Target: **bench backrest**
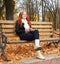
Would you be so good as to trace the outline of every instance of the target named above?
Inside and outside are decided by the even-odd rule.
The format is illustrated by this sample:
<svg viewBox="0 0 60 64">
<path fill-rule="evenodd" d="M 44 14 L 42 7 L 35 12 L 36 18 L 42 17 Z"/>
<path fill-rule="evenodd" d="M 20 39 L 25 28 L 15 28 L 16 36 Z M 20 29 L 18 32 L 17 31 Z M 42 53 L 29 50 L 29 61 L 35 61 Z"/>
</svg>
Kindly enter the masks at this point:
<svg viewBox="0 0 60 64">
<path fill-rule="evenodd" d="M 32 24 L 32 28 L 37 29 L 39 30 L 40 38 L 42 38 L 42 36 L 48 37 L 46 36 L 50 37 L 53 33 L 52 22 L 31 22 Z M 14 36 L 18 37 L 17 36 L 15 32 L 15 21 L 10 21 L 6 20 L 2 21 L 4 20 L 0 20 L 0 22 L 2 25 L 2 32 L 8 37 L 16 37 Z"/>
</svg>

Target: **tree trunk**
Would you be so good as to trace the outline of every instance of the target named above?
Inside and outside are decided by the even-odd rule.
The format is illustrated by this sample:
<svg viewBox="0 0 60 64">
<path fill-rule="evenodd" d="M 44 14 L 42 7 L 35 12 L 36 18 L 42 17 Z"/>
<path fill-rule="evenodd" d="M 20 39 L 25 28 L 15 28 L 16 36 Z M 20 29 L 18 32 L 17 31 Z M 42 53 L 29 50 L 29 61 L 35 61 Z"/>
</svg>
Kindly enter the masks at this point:
<svg viewBox="0 0 60 64">
<path fill-rule="evenodd" d="M 59 31 L 60 31 L 60 16 L 59 14 L 58 25 L 57 23 Z"/>
<path fill-rule="evenodd" d="M 13 0 L 4 0 L 6 9 L 6 20 L 13 20 L 14 18 L 14 8 L 15 4 Z"/>
<path fill-rule="evenodd" d="M 53 18 L 53 27 L 55 31 L 56 29 L 56 14 Z"/>
</svg>

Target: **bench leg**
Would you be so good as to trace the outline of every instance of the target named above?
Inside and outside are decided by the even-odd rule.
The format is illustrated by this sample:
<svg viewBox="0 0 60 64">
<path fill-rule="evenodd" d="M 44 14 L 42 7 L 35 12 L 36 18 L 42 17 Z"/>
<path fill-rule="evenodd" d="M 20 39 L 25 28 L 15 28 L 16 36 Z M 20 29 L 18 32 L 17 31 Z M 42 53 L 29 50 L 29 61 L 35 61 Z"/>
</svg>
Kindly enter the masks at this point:
<svg viewBox="0 0 60 64">
<path fill-rule="evenodd" d="M 60 42 L 56 42 L 52 43 L 54 44 L 57 49 L 58 47 L 58 43 Z"/>
<path fill-rule="evenodd" d="M 51 42 L 50 42 L 47 44 L 48 48 L 51 44 Z"/>
<path fill-rule="evenodd" d="M 6 61 L 10 61 L 9 60 L 6 55 L 4 51 L 5 50 L 1 48 L 2 54 L 0 55 L 4 57 Z"/>
<path fill-rule="evenodd" d="M 58 48 L 59 41 L 57 42 L 53 42 L 53 43 L 56 49 L 57 48 Z"/>
<path fill-rule="evenodd" d="M 54 44 L 55 48 L 58 48 L 58 44 L 59 42 L 50 42 L 47 46 L 49 47 L 51 44 L 52 43 Z"/>
</svg>

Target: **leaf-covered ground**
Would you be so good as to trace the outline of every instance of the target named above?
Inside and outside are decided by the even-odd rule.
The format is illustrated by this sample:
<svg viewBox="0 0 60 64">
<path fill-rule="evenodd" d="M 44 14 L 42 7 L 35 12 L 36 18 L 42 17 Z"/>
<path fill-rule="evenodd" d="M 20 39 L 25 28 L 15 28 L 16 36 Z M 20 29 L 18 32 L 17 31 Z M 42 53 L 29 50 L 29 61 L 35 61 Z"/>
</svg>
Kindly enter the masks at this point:
<svg viewBox="0 0 60 64">
<path fill-rule="evenodd" d="M 7 56 L 10 60 L 20 60 L 24 58 L 31 57 L 35 57 L 36 55 L 36 53 L 34 49 L 34 44 L 33 43 L 27 44 L 28 43 L 24 44 L 7 44 L 7 48 L 6 46 L 5 52 Z M 41 44 L 43 48 L 41 51 L 42 54 L 46 54 L 57 53 L 59 56 L 60 54 L 60 44 L 58 45 L 58 49 L 57 47 L 56 49 L 52 43 L 49 47 L 45 46 L 48 44 L 46 43 L 41 43 Z M 3 57 L 0 56 L 0 62 L 4 62 L 5 61 Z"/>
<path fill-rule="evenodd" d="M 29 57 L 36 57 L 36 51 L 34 49 L 34 43 L 27 43 L 29 44 L 25 43 L 23 44 L 7 44 L 7 46 L 5 50 L 5 52 L 7 56 L 10 60 L 19 60 Z M 54 44 L 52 44 L 48 47 L 46 42 L 42 42 L 39 44 L 43 47 L 41 51 L 42 54 L 47 54 L 56 53 L 59 57 L 60 55 L 60 43 L 58 44 L 58 48 L 55 48 Z M 0 53 L 0 64 L 3 62 L 5 62 L 4 58 L 1 56 L 1 50 Z M 56 36 L 56 35 L 55 34 L 55 36 Z"/>
</svg>

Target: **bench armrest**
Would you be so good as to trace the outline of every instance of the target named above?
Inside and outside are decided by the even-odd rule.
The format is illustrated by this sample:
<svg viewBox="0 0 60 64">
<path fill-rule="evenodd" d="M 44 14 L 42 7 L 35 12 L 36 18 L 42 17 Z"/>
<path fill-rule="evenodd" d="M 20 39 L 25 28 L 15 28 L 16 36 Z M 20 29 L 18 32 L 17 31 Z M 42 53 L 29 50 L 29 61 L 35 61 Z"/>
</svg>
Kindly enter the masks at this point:
<svg viewBox="0 0 60 64">
<path fill-rule="evenodd" d="M 55 34 L 59 36 L 60 38 L 60 32 L 58 31 L 53 31 L 53 34 Z"/>
<path fill-rule="evenodd" d="M 60 32 L 58 31 L 53 31 L 55 34 L 60 35 Z"/>
<path fill-rule="evenodd" d="M 7 42 L 7 38 L 2 32 L 2 43 L 4 44 L 3 47 L 5 49 Z"/>
</svg>

